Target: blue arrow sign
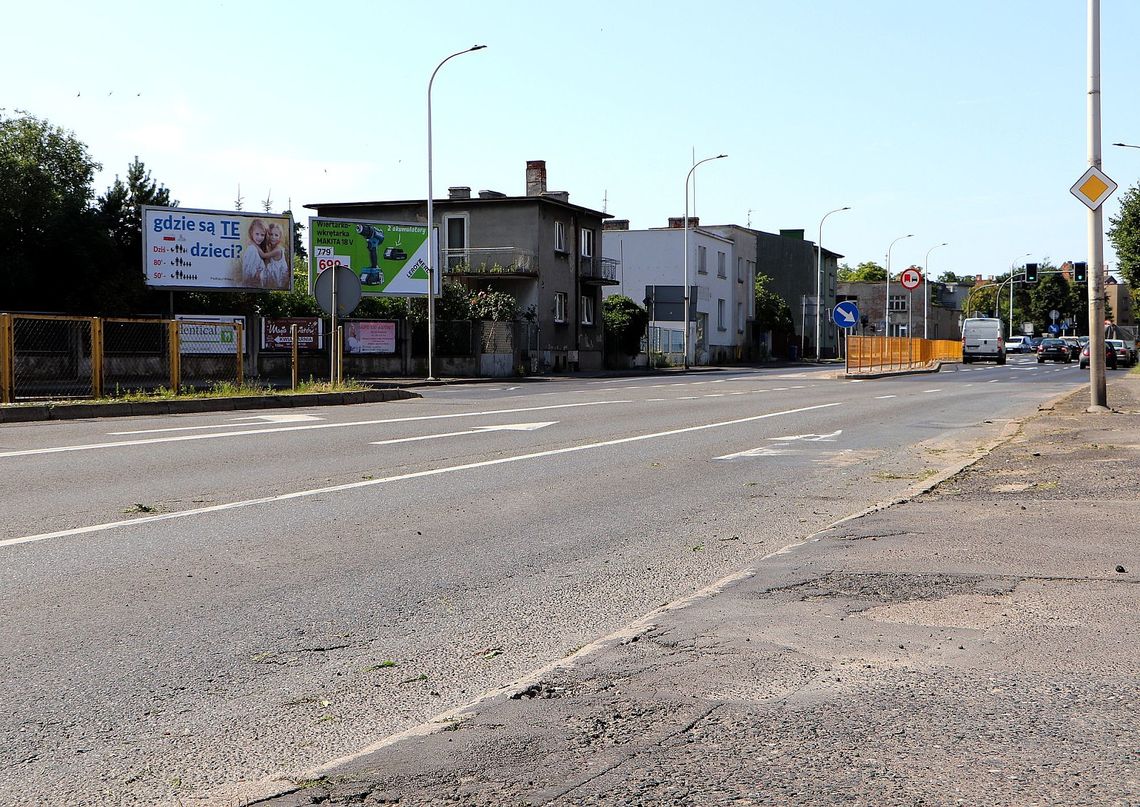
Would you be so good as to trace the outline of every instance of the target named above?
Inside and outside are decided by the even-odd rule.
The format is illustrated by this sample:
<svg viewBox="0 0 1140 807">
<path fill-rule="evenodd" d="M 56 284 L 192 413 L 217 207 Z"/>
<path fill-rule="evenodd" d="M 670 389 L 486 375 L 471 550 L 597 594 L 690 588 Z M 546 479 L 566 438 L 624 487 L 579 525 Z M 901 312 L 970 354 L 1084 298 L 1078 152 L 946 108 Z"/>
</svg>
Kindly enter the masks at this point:
<svg viewBox="0 0 1140 807">
<path fill-rule="evenodd" d="M 832 316 L 833 321 L 838 327 L 845 328 L 853 328 L 859 323 L 860 319 L 859 309 L 856 302 L 848 300 L 838 303 L 834 308 Z"/>
</svg>

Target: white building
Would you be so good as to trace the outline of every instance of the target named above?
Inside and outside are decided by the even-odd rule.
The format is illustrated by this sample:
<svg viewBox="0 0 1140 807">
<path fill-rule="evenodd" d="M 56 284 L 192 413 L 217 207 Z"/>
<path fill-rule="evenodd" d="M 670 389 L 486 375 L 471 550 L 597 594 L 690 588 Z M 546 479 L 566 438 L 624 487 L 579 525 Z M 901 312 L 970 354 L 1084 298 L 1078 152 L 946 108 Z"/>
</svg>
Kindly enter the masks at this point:
<svg viewBox="0 0 1140 807">
<path fill-rule="evenodd" d="M 693 291 L 690 297 L 689 363 L 697 365 L 739 360 L 746 354 L 748 330 L 753 304 L 753 280 L 747 275 L 755 270 L 755 256 L 744 257 L 725 228 L 718 228 L 722 233 L 700 227 L 698 218 L 690 217 L 688 235 L 688 284 Z M 604 288 L 603 295 L 622 294 L 647 307 L 650 313 L 650 326 L 666 330 L 660 350 L 679 362 L 682 342 L 684 251 L 685 234 L 682 218 L 670 218 L 668 228 L 630 230 L 626 220 L 607 221 L 602 236 L 602 255 L 619 262 L 618 285 Z"/>
</svg>

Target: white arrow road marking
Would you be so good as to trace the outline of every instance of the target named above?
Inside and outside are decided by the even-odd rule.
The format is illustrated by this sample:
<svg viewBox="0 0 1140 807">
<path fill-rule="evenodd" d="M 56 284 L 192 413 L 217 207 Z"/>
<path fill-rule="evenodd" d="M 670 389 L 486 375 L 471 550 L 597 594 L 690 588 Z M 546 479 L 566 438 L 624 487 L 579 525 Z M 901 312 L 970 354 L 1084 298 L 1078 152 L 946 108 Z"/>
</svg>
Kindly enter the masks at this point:
<svg viewBox="0 0 1140 807">
<path fill-rule="evenodd" d="M 763 446 L 732 454 L 722 456 L 714 458 L 716 460 L 727 460 L 742 457 L 752 457 L 783 456 L 802 453 L 798 450 L 788 448 Z"/>
<path fill-rule="evenodd" d="M 755 422 L 761 420 L 842 406 L 843 401 L 805 407 L 633 436 L 483 461 L 430 469 L 393 476 L 319 488 L 168 513 L 8 539 L 0 540 L 0 547 L 43 541 L 50 539 L 93 533 L 134 526 L 299 499 L 423 478 L 493 466 L 670 437 L 679 435 Z"/>
<path fill-rule="evenodd" d="M 420 441 L 443 438 L 470 435 L 498 431 L 533 431 L 557 423 L 557 421 L 481 426 L 470 430 L 448 433 L 394 439 L 383 441 L 377 441 L 370 443 L 374 445 L 387 445 Z"/>
<path fill-rule="evenodd" d="M 234 421 L 262 421 L 266 423 L 289 423 L 318 421 L 323 419 L 318 416 L 308 414 L 292 413 L 276 414 L 256 415 L 233 418 Z"/>
<path fill-rule="evenodd" d="M 802 440 L 816 442 L 824 441 L 829 442 L 835 442 L 836 438 L 842 434 L 842 430 L 837 430 L 829 434 L 808 434 L 769 438 L 769 440 L 776 442 L 784 442 Z"/>
<path fill-rule="evenodd" d="M 232 418 L 233 421 L 258 420 L 268 423 L 292 423 L 324 420 L 319 415 L 295 414 L 260 415 Z M 219 424 L 139 430 L 109 432 L 108 434 L 114 436 L 142 434 L 167 433 L 171 432 L 226 428 L 228 424 Z"/>
</svg>

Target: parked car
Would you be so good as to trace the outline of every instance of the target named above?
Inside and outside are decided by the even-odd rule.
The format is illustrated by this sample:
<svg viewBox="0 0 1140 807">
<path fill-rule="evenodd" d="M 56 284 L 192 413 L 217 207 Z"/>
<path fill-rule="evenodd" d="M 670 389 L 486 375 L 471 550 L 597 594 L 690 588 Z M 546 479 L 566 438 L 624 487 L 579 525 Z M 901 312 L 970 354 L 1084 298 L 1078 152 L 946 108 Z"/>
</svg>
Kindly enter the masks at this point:
<svg viewBox="0 0 1140 807">
<path fill-rule="evenodd" d="M 1105 362 L 1107 367 L 1111 369 L 1117 369 L 1118 365 L 1117 360 L 1117 354 L 1114 348 L 1106 342 L 1105 347 Z M 1087 343 L 1080 354 L 1079 365 L 1081 369 L 1085 369 L 1089 367 L 1090 363 L 1090 345 Z"/>
<path fill-rule="evenodd" d="M 1072 359 L 1069 347 L 1062 339 L 1056 338 L 1044 338 L 1041 342 L 1037 349 L 1037 363 L 1043 363 L 1048 359 L 1058 362 L 1070 363 Z"/>
<path fill-rule="evenodd" d="M 1129 348 L 1123 340 L 1117 339 L 1105 339 L 1106 345 L 1110 345 L 1115 351 L 1118 364 L 1128 367 L 1132 366 L 1133 362 L 1132 354 Z"/>
<path fill-rule="evenodd" d="M 964 365 L 979 360 L 993 360 L 1000 364 L 1005 364 L 1006 358 L 1005 346 L 1001 331 L 1002 327 L 1001 321 L 995 318 L 976 317 L 963 320 L 962 333 L 962 358 Z"/>
<path fill-rule="evenodd" d="M 1005 349 L 1006 353 L 1023 353 L 1028 352 L 1032 349 L 1026 341 L 1025 337 L 1013 336 L 1015 337 L 1008 337 L 1005 341 Z"/>
</svg>

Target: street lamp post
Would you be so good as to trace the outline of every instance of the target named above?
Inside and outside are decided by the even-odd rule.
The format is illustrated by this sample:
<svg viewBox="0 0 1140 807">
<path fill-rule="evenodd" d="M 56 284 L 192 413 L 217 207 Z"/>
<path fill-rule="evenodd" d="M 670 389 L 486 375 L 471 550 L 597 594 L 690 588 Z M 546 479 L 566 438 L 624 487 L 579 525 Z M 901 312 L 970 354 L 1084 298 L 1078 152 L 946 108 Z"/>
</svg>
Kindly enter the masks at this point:
<svg viewBox="0 0 1140 807">
<path fill-rule="evenodd" d="M 931 274 L 929 268 L 929 259 L 931 252 L 940 247 L 948 245 L 946 241 L 942 243 L 931 248 L 927 252 L 923 268 L 925 274 L 924 291 L 924 340 L 929 338 L 928 333 L 929 292 L 929 287 L 931 279 Z"/>
<path fill-rule="evenodd" d="M 884 336 L 889 336 L 889 314 L 890 310 L 889 306 L 890 294 L 889 296 L 890 273 L 890 260 L 891 250 L 896 242 L 911 237 L 915 234 L 908 234 L 899 237 L 892 241 L 888 248 L 886 256 L 886 290 L 884 316 Z"/>
<path fill-rule="evenodd" d="M 683 263 L 684 279 L 682 287 L 683 297 L 683 368 L 687 370 L 689 366 L 689 327 L 690 305 L 688 259 L 689 199 L 689 181 L 697 167 L 706 162 L 727 157 L 725 153 L 697 161 L 688 172 L 685 182 L 685 209 L 683 225 Z"/>
<path fill-rule="evenodd" d="M 454 53 L 443 59 L 436 67 L 429 80 L 427 99 L 427 213 L 428 247 L 427 275 L 428 341 L 428 357 L 427 380 L 435 380 L 433 369 L 435 338 L 435 307 L 434 303 L 435 277 L 435 253 L 436 245 L 433 241 L 433 214 L 432 163 L 432 109 L 431 96 L 434 79 L 440 68 L 449 60 L 465 53 L 484 49 L 486 45 L 475 45 L 469 48 Z"/>
<path fill-rule="evenodd" d="M 820 221 L 819 230 L 819 237 L 817 243 L 817 262 L 815 328 L 816 362 L 821 359 L 820 343 L 821 335 L 821 310 L 822 260 L 822 231 L 825 220 L 834 213 L 850 210 L 849 205 L 827 212 Z"/>
<path fill-rule="evenodd" d="M 1010 267 L 1010 275 L 1009 279 L 1010 287 L 1009 316 L 1009 337 L 1012 338 L 1013 334 L 1014 306 L 1014 277 L 1017 262 L 1023 258 L 1028 257 L 1033 253 L 1026 253 L 1023 255 L 1019 256 L 1012 261 Z M 995 310 L 1000 298 L 1000 288 L 999 293 L 995 298 Z M 999 315 L 996 311 L 995 317 Z"/>
</svg>

